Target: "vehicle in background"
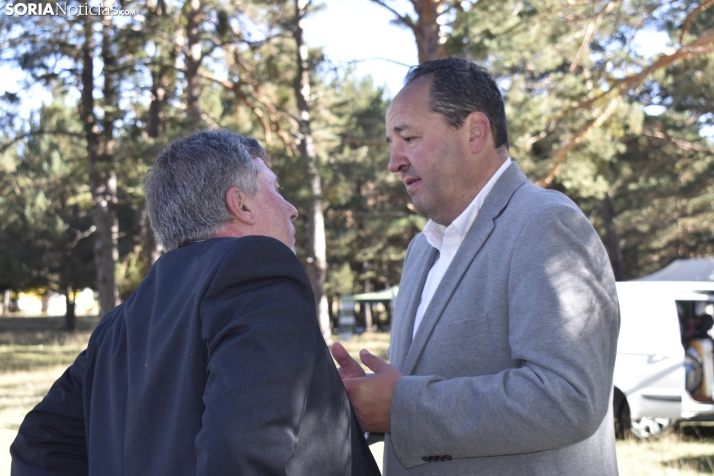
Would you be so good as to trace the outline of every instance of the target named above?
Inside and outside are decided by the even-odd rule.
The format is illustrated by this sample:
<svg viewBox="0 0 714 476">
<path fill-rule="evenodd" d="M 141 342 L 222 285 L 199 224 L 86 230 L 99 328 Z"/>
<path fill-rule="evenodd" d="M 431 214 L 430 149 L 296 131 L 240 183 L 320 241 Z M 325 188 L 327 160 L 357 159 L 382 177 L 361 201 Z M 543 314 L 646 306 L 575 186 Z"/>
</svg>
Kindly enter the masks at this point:
<svg viewBox="0 0 714 476">
<path fill-rule="evenodd" d="M 621 325 L 615 366 L 613 403 L 616 434 L 621 437 L 630 432 L 641 439 L 656 434 L 674 422 L 689 421 L 714 421 L 714 342 L 710 334 L 714 316 L 714 282 L 652 281 L 630 281 L 616 283 L 621 314 Z"/>
</svg>

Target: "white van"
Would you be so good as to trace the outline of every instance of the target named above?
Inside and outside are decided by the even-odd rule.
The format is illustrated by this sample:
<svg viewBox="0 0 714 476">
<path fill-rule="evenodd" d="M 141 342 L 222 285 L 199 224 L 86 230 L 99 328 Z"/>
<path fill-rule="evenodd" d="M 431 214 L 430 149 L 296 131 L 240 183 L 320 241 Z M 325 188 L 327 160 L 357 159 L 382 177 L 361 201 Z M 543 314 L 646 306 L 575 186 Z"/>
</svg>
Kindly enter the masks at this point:
<svg viewBox="0 0 714 476">
<path fill-rule="evenodd" d="M 637 437 L 646 437 L 659 433 L 672 422 L 714 420 L 714 360 L 713 341 L 707 332 L 714 333 L 710 328 L 714 311 L 714 282 L 654 281 L 631 281 L 616 283 L 621 313 L 621 324 L 614 375 L 614 395 L 613 399 L 616 431 L 620 437 L 630 431 Z"/>
</svg>

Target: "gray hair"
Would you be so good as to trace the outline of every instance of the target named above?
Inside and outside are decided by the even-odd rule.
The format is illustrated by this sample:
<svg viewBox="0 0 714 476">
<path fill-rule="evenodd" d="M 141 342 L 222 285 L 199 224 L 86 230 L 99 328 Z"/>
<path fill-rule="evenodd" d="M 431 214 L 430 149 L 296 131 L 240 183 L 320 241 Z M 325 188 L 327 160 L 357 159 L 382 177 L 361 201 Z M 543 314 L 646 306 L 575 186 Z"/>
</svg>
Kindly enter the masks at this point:
<svg viewBox="0 0 714 476">
<path fill-rule="evenodd" d="M 153 230 L 166 252 L 191 242 L 212 237 L 223 226 L 232 220 L 226 202 L 226 193 L 232 186 L 253 196 L 258 192 L 257 177 L 259 170 L 253 158 L 265 159 L 266 153 L 255 139 L 247 138 L 225 130 L 197 132 L 170 144 L 156 159 L 145 180 L 147 208 Z"/>
<path fill-rule="evenodd" d="M 431 76 L 431 82 L 429 90 L 429 107 L 434 112 L 442 114 L 449 125 L 454 128 L 460 128 L 468 115 L 475 111 L 482 112 L 489 120 L 495 148 L 505 145 L 508 149 L 508 135 L 503 98 L 496 83 L 485 69 L 466 59 L 450 57 L 443 59 L 430 61 L 411 67 L 404 80 L 405 86 L 420 77 Z"/>
</svg>

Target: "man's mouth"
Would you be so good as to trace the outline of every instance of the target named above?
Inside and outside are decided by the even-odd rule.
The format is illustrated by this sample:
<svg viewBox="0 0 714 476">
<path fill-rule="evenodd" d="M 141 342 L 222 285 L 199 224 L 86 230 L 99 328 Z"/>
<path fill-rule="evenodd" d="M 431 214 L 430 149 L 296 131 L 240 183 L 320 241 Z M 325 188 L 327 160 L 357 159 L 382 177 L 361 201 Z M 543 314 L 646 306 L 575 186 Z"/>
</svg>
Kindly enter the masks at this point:
<svg viewBox="0 0 714 476">
<path fill-rule="evenodd" d="M 422 180 L 418 177 L 406 177 L 402 180 L 408 190 L 418 183 Z"/>
</svg>

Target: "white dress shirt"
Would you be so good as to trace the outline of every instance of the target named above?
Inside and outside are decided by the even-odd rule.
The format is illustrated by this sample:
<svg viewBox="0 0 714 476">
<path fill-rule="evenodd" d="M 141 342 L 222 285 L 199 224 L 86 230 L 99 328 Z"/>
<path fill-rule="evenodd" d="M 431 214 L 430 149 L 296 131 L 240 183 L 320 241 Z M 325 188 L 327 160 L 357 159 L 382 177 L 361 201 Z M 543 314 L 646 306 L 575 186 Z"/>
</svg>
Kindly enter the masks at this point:
<svg viewBox="0 0 714 476">
<path fill-rule="evenodd" d="M 505 171 L 511 163 L 512 159 L 508 158 L 494 174 L 469 205 L 448 227 L 429 220 L 423 231 L 428 243 L 440 252 L 427 276 L 421 296 L 421 301 L 416 313 L 413 331 L 413 338 L 434 295 L 434 294 L 460 246 L 473 223 L 488 194 L 498 179 Z"/>
</svg>

